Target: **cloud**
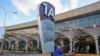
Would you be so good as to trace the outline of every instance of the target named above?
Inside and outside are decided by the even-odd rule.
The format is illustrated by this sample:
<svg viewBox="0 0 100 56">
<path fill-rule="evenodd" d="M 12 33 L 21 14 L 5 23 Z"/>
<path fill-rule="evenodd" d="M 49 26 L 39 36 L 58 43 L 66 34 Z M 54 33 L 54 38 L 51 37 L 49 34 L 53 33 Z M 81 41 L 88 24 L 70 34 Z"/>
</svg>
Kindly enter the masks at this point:
<svg viewBox="0 0 100 56">
<path fill-rule="evenodd" d="M 51 3 L 55 6 L 56 10 L 56 14 L 64 12 L 70 10 L 68 9 L 73 9 L 78 7 L 78 4 L 79 0 L 70 0 L 70 2 L 67 2 L 72 4 L 70 6 L 68 6 L 66 2 L 66 5 L 63 6 L 61 3 L 61 0 L 12 0 L 12 3 L 15 4 L 13 5 L 17 7 L 19 11 L 20 11 L 26 15 L 29 15 L 31 11 L 32 10 L 36 11 L 37 9 L 37 7 L 41 2 L 46 1 Z M 95 0 L 98 1 L 100 0 Z M 63 0 L 63 1 L 64 1 L 65 0 Z"/>
<path fill-rule="evenodd" d="M 78 0 L 71 0 L 71 8 L 73 9 L 78 7 Z"/>
<path fill-rule="evenodd" d="M 31 13 L 29 12 L 33 7 L 34 9 L 34 5 L 33 0 L 12 0 L 12 2 L 18 9 L 20 11 L 27 15 Z"/>
<path fill-rule="evenodd" d="M 60 0 L 12 0 L 12 3 L 15 4 L 13 5 L 17 7 L 19 11 L 20 11 L 26 15 L 29 15 L 31 10 L 37 11 L 35 10 L 37 10 L 37 6 L 42 2 L 45 1 L 49 2 L 54 5 L 56 10 L 56 14 L 60 13 L 64 11 L 67 11 L 68 9 L 68 7 L 61 6 L 63 5 L 61 4 Z"/>
<path fill-rule="evenodd" d="M 64 2 L 65 1 L 66 3 L 65 4 L 64 6 L 61 2 L 61 0 L 12 0 L 12 3 L 15 4 L 13 5 L 17 7 L 19 11 L 20 11 L 26 15 L 29 15 L 33 9 L 33 11 L 37 11 L 37 7 L 41 2 L 45 1 L 49 2 L 55 6 L 56 14 L 61 13 L 67 11 L 72 8 L 73 10 L 73 8 L 77 8 L 78 4 L 77 6 L 78 2 L 78 0 L 68 0 L 71 2 L 66 2 L 67 1 L 65 0 L 62 1 Z M 67 3 L 71 3 L 70 7 L 69 5 L 68 7 Z"/>
</svg>

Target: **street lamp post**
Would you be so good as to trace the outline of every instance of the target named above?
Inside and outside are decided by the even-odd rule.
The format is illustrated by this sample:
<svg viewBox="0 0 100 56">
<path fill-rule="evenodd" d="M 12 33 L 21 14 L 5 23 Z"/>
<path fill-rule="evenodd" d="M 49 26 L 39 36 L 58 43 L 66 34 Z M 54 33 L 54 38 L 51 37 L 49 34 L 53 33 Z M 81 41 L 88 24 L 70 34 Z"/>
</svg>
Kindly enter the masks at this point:
<svg viewBox="0 0 100 56">
<path fill-rule="evenodd" d="M 17 14 L 17 12 L 7 11 L 6 11 L 4 7 L 0 6 L 0 8 L 2 8 L 4 10 L 5 14 L 3 25 L 3 28 L 5 28 L 5 24 L 7 15 L 8 13 L 12 13 Z M 3 50 L 5 39 L 4 34 L 3 36 L 4 38 L 2 42 L 1 49 L 1 54 L 3 54 Z"/>
</svg>

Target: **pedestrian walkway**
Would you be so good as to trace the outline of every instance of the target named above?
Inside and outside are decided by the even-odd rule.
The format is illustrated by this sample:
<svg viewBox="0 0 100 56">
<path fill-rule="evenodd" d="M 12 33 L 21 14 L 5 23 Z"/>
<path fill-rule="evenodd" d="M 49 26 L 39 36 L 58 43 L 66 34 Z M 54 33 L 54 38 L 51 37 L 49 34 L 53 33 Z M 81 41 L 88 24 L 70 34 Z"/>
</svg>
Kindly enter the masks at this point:
<svg viewBox="0 0 100 56">
<path fill-rule="evenodd" d="M 75 54 L 75 56 L 100 56 L 100 55 L 92 54 Z M 65 54 L 65 56 L 69 56 L 69 54 Z"/>
<path fill-rule="evenodd" d="M 51 56 L 51 54 L 28 54 L 22 53 L 24 54 L 14 53 L 5 53 L 4 55 L 0 55 L 1 56 Z M 100 56 L 100 55 L 92 54 L 75 54 L 75 56 Z M 69 56 L 67 53 L 65 56 Z"/>
<path fill-rule="evenodd" d="M 1 56 L 52 56 L 49 54 L 21 54 L 9 53 L 5 53 L 4 55 L 0 55 Z"/>
<path fill-rule="evenodd" d="M 52 56 L 49 54 L 15 54 L 11 53 L 7 53 L 3 55 L 0 55 L 1 56 Z M 74 56 L 100 56 L 100 55 L 92 54 L 77 54 Z M 66 55 L 64 56 L 68 56 L 70 55 Z"/>
<path fill-rule="evenodd" d="M 24 53 L 21 51 L 16 51 L 16 52 L 4 50 L 4 55 L 0 55 L 1 56 L 51 56 L 51 54 L 42 54 L 30 53 Z M 100 55 L 92 54 L 75 54 L 75 56 L 100 56 Z M 69 54 L 65 54 L 65 56 L 69 56 Z"/>
</svg>

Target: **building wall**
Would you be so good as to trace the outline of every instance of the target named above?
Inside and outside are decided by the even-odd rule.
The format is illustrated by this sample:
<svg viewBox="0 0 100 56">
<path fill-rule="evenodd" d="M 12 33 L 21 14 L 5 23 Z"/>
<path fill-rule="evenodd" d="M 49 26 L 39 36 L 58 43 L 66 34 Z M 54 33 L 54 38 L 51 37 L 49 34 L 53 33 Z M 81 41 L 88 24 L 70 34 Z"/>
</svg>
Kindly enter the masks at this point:
<svg viewBox="0 0 100 56">
<path fill-rule="evenodd" d="M 91 15 L 78 18 L 72 20 L 66 21 L 61 22 L 56 24 L 56 29 L 59 30 L 68 30 L 69 28 L 73 28 L 80 27 L 78 28 L 82 27 L 80 28 L 92 27 L 94 25 L 100 25 L 100 13 L 92 15 Z"/>
<path fill-rule="evenodd" d="M 56 21 L 56 23 L 59 23 L 64 21 L 68 21 L 73 19 L 77 19 L 82 17 L 86 17 L 87 15 L 91 15 L 90 16 L 95 14 L 100 13 L 100 5 L 99 7 L 100 3 L 100 2 L 96 2 L 96 3 L 91 4 L 87 6 L 86 6 L 76 9 L 63 13 L 56 15 L 56 19 L 55 17 Z M 29 27 L 36 27 L 38 25 L 37 21 L 38 20 L 29 22 L 16 25 L 11 26 L 7 26 L 6 29 L 7 31 L 12 30 L 21 29 Z"/>
</svg>

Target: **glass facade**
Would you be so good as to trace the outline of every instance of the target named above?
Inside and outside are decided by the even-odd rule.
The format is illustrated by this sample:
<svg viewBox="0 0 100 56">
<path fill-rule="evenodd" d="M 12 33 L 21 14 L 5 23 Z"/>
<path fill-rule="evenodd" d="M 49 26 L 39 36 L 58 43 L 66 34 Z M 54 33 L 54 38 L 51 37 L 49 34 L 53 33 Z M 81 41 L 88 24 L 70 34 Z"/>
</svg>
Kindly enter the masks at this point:
<svg viewBox="0 0 100 56">
<path fill-rule="evenodd" d="M 65 30 L 63 29 L 67 30 L 71 27 L 75 28 L 76 27 L 83 27 L 81 28 L 92 26 L 95 24 L 96 25 L 100 25 L 100 14 L 94 14 L 96 15 L 84 16 L 86 17 L 77 18 L 73 20 L 63 22 L 59 23 L 56 24 L 56 29 L 59 30 Z"/>
</svg>

